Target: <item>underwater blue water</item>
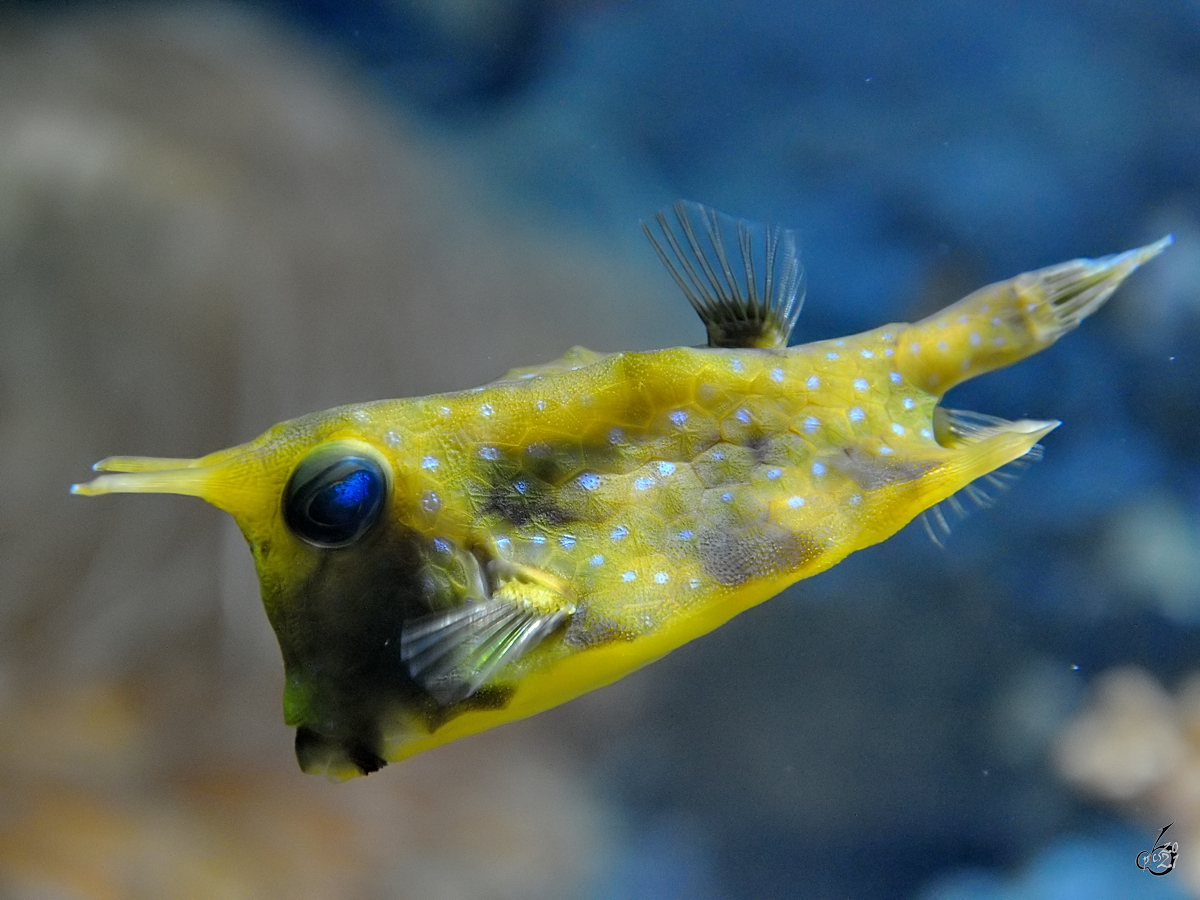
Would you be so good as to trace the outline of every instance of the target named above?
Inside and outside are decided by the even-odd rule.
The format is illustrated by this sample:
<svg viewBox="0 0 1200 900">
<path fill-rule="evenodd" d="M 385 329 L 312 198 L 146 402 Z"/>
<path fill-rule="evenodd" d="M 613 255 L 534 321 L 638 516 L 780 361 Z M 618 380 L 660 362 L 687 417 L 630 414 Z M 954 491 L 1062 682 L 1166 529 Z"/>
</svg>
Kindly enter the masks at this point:
<svg viewBox="0 0 1200 900">
<path fill-rule="evenodd" d="M 464 161 L 521 215 L 592 229 L 597 239 L 634 256 L 635 221 L 680 196 L 799 230 L 810 295 L 796 335 L 809 341 L 918 316 L 981 284 L 1059 260 L 1120 250 L 1198 222 L 1200 203 L 1200 7 L 1191 2 L 857 2 L 560 2 L 521 0 L 462 6 L 493 12 L 489 24 L 452 22 L 418 4 L 277 2 L 258 3 L 349 60 L 366 86 L 459 147 Z M 998 752 L 992 715 L 1007 679 L 1028 664 L 1050 666 L 1065 715 L 1098 671 L 1136 662 L 1169 681 L 1195 666 L 1195 627 L 1164 616 L 1153 595 L 1113 576 L 1123 563 L 1098 549 L 1124 509 L 1149 496 L 1169 497 L 1194 524 L 1200 514 L 1199 302 L 1177 287 L 1172 310 L 1139 312 L 1134 304 L 1158 302 L 1137 277 L 1108 309 L 1053 351 L 961 388 L 951 404 L 1010 417 L 1058 417 L 1067 423 L 1047 440 L 1047 456 L 993 510 L 974 513 L 940 550 L 914 529 L 775 601 L 660 665 L 662 690 L 600 781 L 625 810 L 628 852 L 597 897 L 853 897 L 996 898 L 1180 896 L 1135 869 L 1123 838 L 1070 837 L 1114 814 L 1081 804 L 1048 771 L 1045 741 L 1027 758 Z M 1155 267 L 1198 251 L 1181 241 Z M 664 303 L 679 303 L 664 278 Z"/>
<path fill-rule="evenodd" d="M 1111 542 L 1133 510 L 1157 497 L 1200 533 L 1200 288 L 1190 276 L 1200 255 L 1200 5 L 1192 0 L 857 2 L 842 0 L 446 0 L 242 0 L 342 60 L 365 92 L 385 99 L 405 122 L 418 121 L 512 216 L 585 232 L 623 265 L 655 265 L 635 223 L 679 197 L 798 230 L 810 297 L 795 333 L 804 342 L 918 317 L 987 282 L 1077 256 L 1120 251 L 1176 230 L 1178 244 L 1129 283 L 1108 307 L 1050 352 L 957 389 L 949 404 L 1011 418 L 1061 418 L 1065 425 L 1046 439 L 1046 456 L 989 510 L 974 511 L 939 549 L 916 527 L 796 588 L 659 663 L 633 720 L 589 780 L 617 812 L 617 860 L 595 883 L 595 899 L 825 897 L 1020 900 L 1183 896 L 1173 876 L 1150 878 L 1132 863 L 1143 836 L 1113 810 L 1085 803 L 1052 773 L 1047 752 L 1054 731 L 1105 668 L 1136 663 L 1170 685 L 1197 666 L 1200 583 L 1169 605 L 1152 579 L 1127 579 L 1137 548 Z M 1033 695 L 1043 718 L 1014 729 L 1001 714 L 1013 697 Z M 690 315 L 662 272 L 662 304 Z"/>
</svg>

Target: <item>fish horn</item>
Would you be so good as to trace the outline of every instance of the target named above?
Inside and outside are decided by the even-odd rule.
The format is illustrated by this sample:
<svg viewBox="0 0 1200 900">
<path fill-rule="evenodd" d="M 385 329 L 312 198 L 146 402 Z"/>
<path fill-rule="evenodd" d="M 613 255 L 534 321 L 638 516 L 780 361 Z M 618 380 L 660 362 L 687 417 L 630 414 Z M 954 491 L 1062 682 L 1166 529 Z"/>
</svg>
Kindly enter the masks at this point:
<svg viewBox="0 0 1200 900">
<path fill-rule="evenodd" d="M 104 473 L 89 482 L 71 485 L 72 494 L 92 496 L 114 493 L 176 493 L 207 498 L 212 472 L 211 467 L 201 465 L 201 459 L 186 459 L 122 456 L 105 458 L 92 466 L 94 471 Z"/>
</svg>

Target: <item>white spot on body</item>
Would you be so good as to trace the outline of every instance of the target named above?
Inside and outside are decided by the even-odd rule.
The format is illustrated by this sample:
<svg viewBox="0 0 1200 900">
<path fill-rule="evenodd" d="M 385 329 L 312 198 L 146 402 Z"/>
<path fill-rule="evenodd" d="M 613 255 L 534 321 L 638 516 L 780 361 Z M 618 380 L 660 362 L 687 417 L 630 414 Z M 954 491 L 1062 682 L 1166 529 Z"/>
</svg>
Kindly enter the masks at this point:
<svg viewBox="0 0 1200 900">
<path fill-rule="evenodd" d="M 937 343 L 937 348 L 944 352 L 948 351 L 948 343 L 944 340 L 939 340 Z"/>
<path fill-rule="evenodd" d="M 385 442 L 390 446 L 396 447 L 401 445 L 402 439 L 400 435 L 394 430 L 389 430 L 384 435 Z"/>
<path fill-rule="evenodd" d="M 613 427 L 609 432 L 608 439 L 610 444 L 617 445 L 623 442 L 625 437 L 623 430 L 618 427 Z"/>
<path fill-rule="evenodd" d="M 659 584 L 665 584 L 669 579 L 669 575 L 665 572 L 661 571 L 656 573 L 654 577 L 655 581 Z"/>
<path fill-rule="evenodd" d="M 489 404 L 483 404 L 480 408 L 480 414 L 486 417 L 490 417 L 494 411 L 493 407 Z"/>
<path fill-rule="evenodd" d="M 626 582 L 630 582 L 636 579 L 636 573 L 630 570 L 622 573 L 622 579 Z"/>
<path fill-rule="evenodd" d="M 924 438 L 928 439 L 932 439 L 933 435 L 932 431 L 928 428 L 922 428 L 920 431 L 920 435 Z"/>
<path fill-rule="evenodd" d="M 903 379 L 899 372 L 894 371 L 889 374 L 889 380 L 894 384 L 900 384 Z"/>
<path fill-rule="evenodd" d="M 433 491 L 426 491 L 422 496 L 421 506 L 424 511 L 431 514 L 435 514 L 440 510 L 441 504 L 439 495 Z"/>
<path fill-rule="evenodd" d="M 496 447 L 488 446 L 480 448 L 479 453 L 480 457 L 489 460 L 497 460 L 500 454 Z"/>
<path fill-rule="evenodd" d="M 770 376 L 773 381 L 778 382 L 782 382 L 784 379 L 784 373 L 783 369 L 776 367 L 771 370 Z"/>
<path fill-rule="evenodd" d="M 610 532 L 611 540 L 618 541 L 624 539 L 629 533 L 629 529 L 623 525 L 619 525 Z"/>
<path fill-rule="evenodd" d="M 594 473 L 582 473 L 577 479 L 581 487 L 589 491 L 595 490 L 600 485 L 601 481 L 600 476 Z"/>
<path fill-rule="evenodd" d="M 881 455 L 890 455 L 893 453 L 893 449 L 887 445 L 881 445 L 879 451 Z"/>
<path fill-rule="evenodd" d="M 864 358 L 873 358 L 874 354 L 870 349 L 865 349 L 861 351 L 861 356 Z"/>
<path fill-rule="evenodd" d="M 816 476 L 823 476 L 826 472 L 826 466 L 820 462 L 816 462 L 812 465 L 811 470 L 812 474 Z"/>
<path fill-rule="evenodd" d="M 742 360 L 736 356 L 730 359 L 730 368 L 735 372 L 739 373 L 743 372 L 744 368 Z"/>
<path fill-rule="evenodd" d="M 364 422 L 368 421 L 369 417 L 366 411 L 362 409 L 358 409 L 353 413 L 353 417 L 356 421 L 360 422 Z"/>
<path fill-rule="evenodd" d="M 641 491 L 646 490 L 655 484 L 655 478 L 647 476 L 642 476 L 635 479 L 634 484 L 635 489 Z"/>
<path fill-rule="evenodd" d="M 675 472 L 676 468 L 676 464 L 668 461 L 663 461 L 658 464 L 658 470 L 661 476 L 668 476 Z"/>
<path fill-rule="evenodd" d="M 854 422 L 862 421 L 865 417 L 865 413 L 860 407 L 852 407 L 848 413 L 850 420 Z"/>
<path fill-rule="evenodd" d="M 820 387 L 820 378 L 816 375 L 812 375 L 805 382 L 807 388 L 814 391 Z"/>
<path fill-rule="evenodd" d="M 433 470 L 437 469 L 439 465 L 439 461 L 436 457 L 430 456 L 425 456 L 422 460 L 421 467 L 428 470 Z"/>
<path fill-rule="evenodd" d="M 898 423 L 893 423 L 891 427 L 894 433 L 898 435 L 903 435 L 907 432 L 904 426 Z"/>
<path fill-rule="evenodd" d="M 688 415 L 686 411 L 677 409 L 671 412 L 669 416 L 670 420 L 677 426 L 681 427 L 688 421 Z"/>
<path fill-rule="evenodd" d="M 745 408 L 741 408 L 736 412 L 735 417 L 741 422 L 748 425 L 751 421 L 751 414 Z"/>
<path fill-rule="evenodd" d="M 539 411 L 544 411 L 546 404 L 545 400 L 539 398 L 535 403 L 535 408 Z"/>
<path fill-rule="evenodd" d="M 569 535 L 565 535 L 559 538 L 560 545 L 565 549 L 572 549 L 576 544 L 576 537 Z"/>
<path fill-rule="evenodd" d="M 831 351 L 826 353 L 826 358 L 830 360 L 836 360 L 840 358 L 838 352 Z"/>
<path fill-rule="evenodd" d="M 589 561 L 592 566 L 598 566 L 602 564 L 605 560 L 604 556 L 600 554 L 596 554 L 591 557 Z"/>
<path fill-rule="evenodd" d="M 792 496 L 787 501 L 788 506 L 792 508 L 799 508 L 805 505 L 805 498 L 798 496 Z"/>
<path fill-rule="evenodd" d="M 979 347 L 982 343 L 982 338 L 980 334 L 976 332 L 972 332 L 969 336 L 969 342 L 972 347 Z"/>
<path fill-rule="evenodd" d="M 853 385 L 856 390 L 861 391 L 865 391 L 869 389 L 869 384 L 865 379 L 859 378 L 854 380 Z"/>
<path fill-rule="evenodd" d="M 541 545 L 546 542 L 546 537 L 541 534 L 534 534 L 530 539 L 534 544 Z"/>
<path fill-rule="evenodd" d="M 905 397 L 902 402 L 903 407 L 907 410 L 913 409 L 915 405 L 915 401 L 909 397 Z"/>
<path fill-rule="evenodd" d="M 777 468 L 773 468 L 767 471 L 767 478 L 771 480 L 778 479 L 782 473 L 781 469 Z"/>
</svg>

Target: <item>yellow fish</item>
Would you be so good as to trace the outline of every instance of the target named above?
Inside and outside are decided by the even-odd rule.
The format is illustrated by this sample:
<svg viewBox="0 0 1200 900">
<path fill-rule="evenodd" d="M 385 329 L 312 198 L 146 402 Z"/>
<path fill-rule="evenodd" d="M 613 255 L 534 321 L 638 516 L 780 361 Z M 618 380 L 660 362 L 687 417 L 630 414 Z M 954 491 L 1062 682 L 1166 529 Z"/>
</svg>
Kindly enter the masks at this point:
<svg viewBox="0 0 1200 900">
<path fill-rule="evenodd" d="M 784 589 L 893 534 L 919 514 L 1035 450 L 1057 421 L 1010 421 L 944 409 L 938 401 L 955 384 L 1044 350 L 1099 307 L 1131 272 L 1165 248 L 1172 238 L 1103 259 L 1070 261 L 992 285 L 915 324 L 891 324 L 856 336 L 788 347 L 805 291 L 793 233 L 731 219 L 697 204 L 679 203 L 642 228 L 708 330 L 708 346 L 603 354 L 576 347 L 560 359 L 466 392 L 342 406 L 277 425 L 249 443 L 192 460 L 113 456 L 93 466 L 101 475 L 74 493 L 165 492 L 199 496 L 233 515 L 249 544 L 286 669 L 284 707 L 302 769 L 342 780 L 456 739 L 531 714 L 611 683 Z"/>
</svg>

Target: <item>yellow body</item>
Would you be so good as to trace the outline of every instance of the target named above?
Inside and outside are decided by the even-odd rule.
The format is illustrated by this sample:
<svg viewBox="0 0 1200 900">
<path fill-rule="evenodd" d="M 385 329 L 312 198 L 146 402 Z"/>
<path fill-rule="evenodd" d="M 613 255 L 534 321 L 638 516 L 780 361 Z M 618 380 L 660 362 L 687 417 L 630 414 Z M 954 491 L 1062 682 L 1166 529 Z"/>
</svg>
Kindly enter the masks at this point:
<svg viewBox="0 0 1200 900">
<path fill-rule="evenodd" d="M 1056 423 L 956 418 L 937 407 L 942 394 L 958 382 L 1045 348 L 1106 298 L 1125 276 L 1162 246 L 1096 261 L 1080 261 L 992 286 L 919 323 L 890 325 L 852 337 L 795 347 L 680 348 L 601 355 L 577 348 L 555 363 L 515 373 L 471 392 L 344 406 L 277 425 L 253 442 L 192 461 L 113 458 L 97 465 L 105 474 L 77 492 L 171 491 L 198 495 L 234 514 L 254 553 L 268 615 L 279 638 L 287 671 L 285 715 L 303 733 L 298 746 L 304 768 L 343 778 L 538 711 L 620 678 L 782 590 L 889 536 L 972 481 L 1024 456 Z M 290 532 L 281 500 L 300 461 L 332 441 L 380 461 L 390 483 L 380 525 L 348 547 L 315 547 Z M 443 681 L 421 678 L 405 630 L 425 621 L 431 634 L 474 626 L 454 612 L 483 600 L 544 626 L 523 650 L 496 649 L 499 665 L 478 683 L 465 681 L 466 649 L 445 664 Z M 1070 266 L 1071 290 L 1104 294 L 1070 322 L 1059 313 L 1064 292 L 1050 274 Z"/>
</svg>

